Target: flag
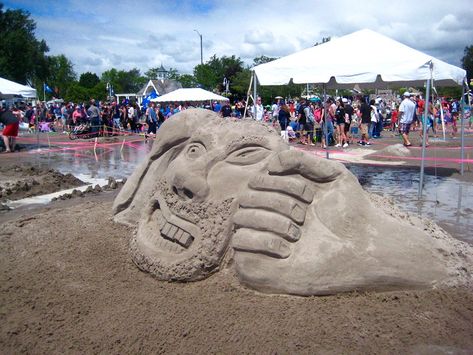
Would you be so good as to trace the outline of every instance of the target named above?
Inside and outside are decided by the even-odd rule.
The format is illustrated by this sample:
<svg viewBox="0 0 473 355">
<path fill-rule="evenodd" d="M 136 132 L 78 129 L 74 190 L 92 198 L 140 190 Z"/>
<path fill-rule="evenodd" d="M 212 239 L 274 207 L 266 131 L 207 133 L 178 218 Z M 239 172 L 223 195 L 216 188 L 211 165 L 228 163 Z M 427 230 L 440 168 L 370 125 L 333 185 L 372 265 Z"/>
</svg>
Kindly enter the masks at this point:
<svg viewBox="0 0 473 355">
<path fill-rule="evenodd" d="M 49 93 L 53 93 L 53 91 L 45 82 L 44 84 L 44 91 Z"/>
</svg>

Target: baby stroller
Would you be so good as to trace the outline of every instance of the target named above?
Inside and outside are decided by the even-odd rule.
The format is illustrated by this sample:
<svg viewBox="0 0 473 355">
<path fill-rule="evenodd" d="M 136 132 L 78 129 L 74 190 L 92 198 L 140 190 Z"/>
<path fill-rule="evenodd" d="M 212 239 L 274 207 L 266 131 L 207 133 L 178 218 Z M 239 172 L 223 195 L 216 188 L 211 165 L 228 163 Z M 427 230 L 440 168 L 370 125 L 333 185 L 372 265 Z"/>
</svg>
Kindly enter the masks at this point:
<svg viewBox="0 0 473 355">
<path fill-rule="evenodd" d="M 82 139 L 86 139 L 93 138 L 97 136 L 97 132 L 91 132 L 91 125 L 87 123 L 83 123 L 73 127 L 73 128 L 69 133 L 69 139 L 73 140 L 81 138 Z"/>
</svg>

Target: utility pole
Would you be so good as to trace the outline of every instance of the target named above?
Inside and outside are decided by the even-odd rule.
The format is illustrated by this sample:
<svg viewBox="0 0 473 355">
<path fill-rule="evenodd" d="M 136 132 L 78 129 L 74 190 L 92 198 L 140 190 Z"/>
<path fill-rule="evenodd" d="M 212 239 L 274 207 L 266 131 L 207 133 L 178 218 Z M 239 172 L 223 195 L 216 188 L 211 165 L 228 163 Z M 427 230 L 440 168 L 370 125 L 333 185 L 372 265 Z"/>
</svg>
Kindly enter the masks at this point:
<svg viewBox="0 0 473 355">
<path fill-rule="evenodd" d="M 200 51 L 201 61 L 201 65 L 203 65 L 203 51 L 202 38 L 202 34 L 200 34 L 200 32 L 194 29 L 195 32 L 199 35 L 200 39 Z"/>
</svg>

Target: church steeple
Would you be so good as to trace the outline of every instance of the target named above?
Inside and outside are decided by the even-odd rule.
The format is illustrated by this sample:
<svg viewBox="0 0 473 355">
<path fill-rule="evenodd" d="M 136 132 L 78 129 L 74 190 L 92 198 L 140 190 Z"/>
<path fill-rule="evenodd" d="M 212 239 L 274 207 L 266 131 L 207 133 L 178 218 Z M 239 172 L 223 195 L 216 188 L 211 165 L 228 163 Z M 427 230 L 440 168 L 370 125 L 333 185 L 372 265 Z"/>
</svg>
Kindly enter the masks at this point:
<svg viewBox="0 0 473 355">
<path fill-rule="evenodd" d="M 163 66 L 161 62 L 161 65 L 159 69 L 157 71 L 157 79 L 163 80 L 168 78 L 168 73 L 169 73 Z"/>
</svg>

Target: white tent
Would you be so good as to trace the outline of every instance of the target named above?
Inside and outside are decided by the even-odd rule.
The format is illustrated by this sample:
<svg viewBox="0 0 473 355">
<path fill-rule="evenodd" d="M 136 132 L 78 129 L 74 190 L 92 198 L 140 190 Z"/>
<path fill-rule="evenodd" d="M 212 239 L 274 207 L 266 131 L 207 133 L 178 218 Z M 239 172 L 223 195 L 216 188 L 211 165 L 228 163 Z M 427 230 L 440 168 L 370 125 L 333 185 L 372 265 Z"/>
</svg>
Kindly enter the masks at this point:
<svg viewBox="0 0 473 355">
<path fill-rule="evenodd" d="M 297 84 L 307 83 L 326 84 L 326 88 L 352 88 L 356 83 L 362 88 L 381 88 L 415 86 L 422 86 L 431 78 L 430 65 L 434 65 L 432 75 L 436 86 L 451 86 L 462 85 L 466 74 L 465 70 L 449 64 L 368 29 L 364 29 L 314 47 L 303 50 L 270 62 L 256 66 L 252 69 L 256 75 L 260 85 L 281 85 L 288 84 L 291 79 Z"/>
<path fill-rule="evenodd" d="M 5 96 L 21 96 L 25 98 L 36 98 L 36 89 L 23 85 L 17 83 L 0 77 L 0 95 Z"/>
<path fill-rule="evenodd" d="M 218 95 L 200 88 L 181 88 L 151 100 L 151 101 L 156 102 L 177 102 L 216 101 L 228 101 L 229 99 L 225 97 Z"/>
<path fill-rule="evenodd" d="M 383 88 L 413 86 L 422 86 L 426 84 L 426 96 L 425 115 L 427 116 L 431 81 L 434 80 L 436 86 L 452 86 L 463 85 L 466 81 L 466 71 L 458 67 L 449 64 L 368 29 L 364 29 L 314 47 L 303 50 L 274 61 L 253 67 L 253 72 L 261 85 L 281 85 L 288 84 L 291 80 L 297 84 L 309 83 L 318 84 L 323 84 L 325 88 L 353 88 L 355 84 L 362 88 Z M 423 125 L 423 135 L 421 169 L 419 188 L 419 197 L 421 196 L 423 181 L 425 149 L 426 125 Z M 461 174 L 463 174 L 464 144 L 464 120 L 462 120 L 461 141 Z M 254 97 L 256 97 L 256 79 L 254 79 Z"/>
</svg>

